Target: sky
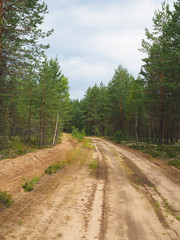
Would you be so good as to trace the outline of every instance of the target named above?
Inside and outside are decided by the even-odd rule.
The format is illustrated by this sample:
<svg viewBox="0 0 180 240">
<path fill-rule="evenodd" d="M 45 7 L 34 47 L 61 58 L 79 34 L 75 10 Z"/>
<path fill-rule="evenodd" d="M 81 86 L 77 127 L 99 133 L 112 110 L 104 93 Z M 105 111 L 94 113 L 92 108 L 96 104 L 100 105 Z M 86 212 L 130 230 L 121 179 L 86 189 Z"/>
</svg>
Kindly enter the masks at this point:
<svg viewBox="0 0 180 240">
<path fill-rule="evenodd" d="M 142 60 L 146 55 L 140 52 L 141 44 L 142 39 L 146 39 L 145 34 L 145 28 L 152 29 L 153 24 L 152 20 L 155 10 L 161 9 L 161 0 L 76 0 L 44 0 L 48 7 L 49 12 L 45 17 L 44 23 L 41 28 L 45 31 L 54 29 L 53 34 L 46 40 L 50 45 L 50 49 L 47 50 L 46 55 L 50 58 L 58 57 L 62 72 L 69 79 L 70 93 L 70 99 L 82 99 L 88 87 L 92 87 L 95 83 L 100 84 L 102 81 L 106 86 L 111 79 L 119 64 L 126 68 L 136 79 L 143 63 Z M 172 9 L 173 4 L 173 0 L 167 0 L 167 1 Z"/>
</svg>

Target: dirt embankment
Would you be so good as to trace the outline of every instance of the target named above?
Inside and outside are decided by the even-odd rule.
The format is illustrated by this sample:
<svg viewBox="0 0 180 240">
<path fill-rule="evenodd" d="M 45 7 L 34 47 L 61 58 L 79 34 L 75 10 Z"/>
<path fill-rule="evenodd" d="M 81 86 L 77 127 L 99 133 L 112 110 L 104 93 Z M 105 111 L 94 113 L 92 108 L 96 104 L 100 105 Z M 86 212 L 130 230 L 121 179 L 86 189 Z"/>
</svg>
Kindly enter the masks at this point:
<svg viewBox="0 0 180 240">
<path fill-rule="evenodd" d="M 5 190 L 13 194 L 15 201 L 14 206 L 0 212 L 0 239 L 5 240 L 26 240 L 24 239 L 35 240 L 41 239 L 48 240 L 54 239 L 73 240 L 111 240 L 180 240 L 180 193 L 179 182 L 174 180 L 170 170 L 166 169 L 159 164 L 152 162 L 142 154 L 123 146 L 114 144 L 105 140 L 93 138 L 94 149 L 66 138 L 65 142 L 50 149 L 41 150 L 15 159 L 3 160 L 0 164 L 0 189 Z M 52 175 L 44 175 L 33 191 L 26 193 L 23 191 L 21 185 L 24 178 L 30 178 L 42 174 L 49 165 L 57 161 L 64 161 L 71 160 L 64 169 Z M 93 159 L 99 159 L 98 169 L 94 170 L 89 168 L 89 163 Z M 174 169 L 172 173 L 176 172 L 175 176 L 179 176 L 179 172 Z"/>
<path fill-rule="evenodd" d="M 13 194 L 14 196 L 20 192 L 18 191 L 22 191 L 21 185 L 23 181 L 23 179 L 28 179 L 32 178 L 36 176 L 40 176 L 48 166 L 57 161 L 63 158 L 64 154 L 74 147 L 75 146 L 75 142 L 70 139 L 65 135 L 63 139 L 62 144 L 59 144 L 54 147 L 46 149 L 38 150 L 34 152 L 12 159 L 5 159 L 0 161 L 0 190 L 6 191 L 9 193 Z"/>
</svg>

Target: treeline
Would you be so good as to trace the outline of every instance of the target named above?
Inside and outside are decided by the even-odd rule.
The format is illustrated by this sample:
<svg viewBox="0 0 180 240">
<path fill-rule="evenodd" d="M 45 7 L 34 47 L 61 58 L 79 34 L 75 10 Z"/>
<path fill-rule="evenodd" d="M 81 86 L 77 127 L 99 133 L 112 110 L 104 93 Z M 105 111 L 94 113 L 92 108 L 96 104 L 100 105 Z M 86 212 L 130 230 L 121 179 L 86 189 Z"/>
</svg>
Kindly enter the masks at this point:
<svg viewBox="0 0 180 240">
<path fill-rule="evenodd" d="M 147 57 L 143 59 L 144 64 L 141 69 L 140 76 L 136 79 L 125 70 L 121 65 L 117 68 L 112 79 L 106 87 L 101 82 L 100 86 L 89 87 L 85 94 L 84 99 L 80 101 L 76 100 L 71 102 L 73 119 L 72 120 L 72 125 L 79 129 L 83 129 L 88 133 L 86 134 L 101 136 L 105 135 L 114 137 L 117 141 L 133 139 L 162 144 L 174 143 L 178 141 L 180 131 L 179 127 L 180 115 L 180 62 L 180 1 L 174 2 L 174 8 L 171 12 L 168 4 L 163 3 L 161 10 L 156 11 L 153 20 L 153 31 L 151 32 L 146 29 L 146 40 L 142 40 L 142 51 L 146 53 Z"/>
<path fill-rule="evenodd" d="M 63 75 L 57 58 L 48 60 L 44 52 L 50 46 L 41 44 L 41 39 L 49 36 L 53 31 L 43 32 L 40 28 L 47 10 L 45 3 L 39 0 L 8 0 L 4 1 L 0 0 L 0 150 L 7 147 L 9 139 L 17 137 L 24 141 L 41 146 L 54 143 L 62 129 L 69 131 L 74 127 L 85 131 L 87 135 L 108 136 L 114 137 L 117 141 L 133 139 L 157 143 L 174 143 L 178 141 L 180 132 L 179 127 L 180 79 L 180 0 L 174 1 L 174 7 L 171 12 L 168 4 L 162 3 L 162 9 L 156 12 L 153 19 L 153 32 L 146 30 L 146 39 L 142 41 L 142 51 L 148 55 L 143 59 L 144 63 L 136 80 L 122 65 L 117 68 L 112 78 L 106 87 L 101 82 L 100 86 L 89 87 L 81 101 L 75 100 L 70 102 L 69 95 L 68 79 Z"/>
<path fill-rule="evenodd" d="M 43 32 L 40 27 L 44 20 L 44 16 L 47 12 L 47 7 L 44 2 L 37 0 L 25 0 L 21 1 L 13 0 L 7 0 L 5 1 L 0 1 L 0 150 L 8 147 L 9 140 L 15 136 L 19 138 L 23 141 L 31 142 L 35 145 L 43 146 L 54 142 L 61 129 L 66 122 L 70 99 L 69 98 L 69 93 L 68 80 L 63 74 L 57 59 L 48 60 L 45 55 L 45 51 L 50 45 L 43 45 L 41 39 L 49 36 L 53 31 Z"/>
</svg>

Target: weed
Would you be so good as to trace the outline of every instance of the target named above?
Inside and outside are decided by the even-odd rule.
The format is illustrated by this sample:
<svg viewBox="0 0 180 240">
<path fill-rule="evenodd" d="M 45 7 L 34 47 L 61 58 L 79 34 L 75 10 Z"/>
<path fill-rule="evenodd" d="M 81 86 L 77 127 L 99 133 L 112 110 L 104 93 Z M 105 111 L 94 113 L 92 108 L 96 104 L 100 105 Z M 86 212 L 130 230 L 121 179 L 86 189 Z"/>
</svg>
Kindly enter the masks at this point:
<svg viewBox="0 0 180 240">
<path fill-rule="evenodd" d="M 21 226 L 22 225 L 22 221 L 18 221 L 18 225 Z"/>
<path fill-rule="evenodd" d="M 156 201 L 155 206 L 158 208 L 160 208 L 160 204 L 157 202 Z"/>
<path fill-rule="evenodd" d="M 29 180 L 23 184 L 22 185 L 23 188 L 25 192 L 26 192 L 30 191 L 34 189 L 34 185 L 38 182 L 39 182 L 40 178 L 39 177 L 35 177 L 31 180 Z"/>
<path fill-rule="evenodd" d="M 55 173 L 59 170 L 64 168 L 64 162 L 60 162 L 58 163 L 50 165 L 45 171 L 45 174 L 51 174 Z"/>
<path fill-rule="evenodd" d="M 97 159 L 93 159 L 89 164 L 89 168 L 92 169 L 96 170 L 98 167 L 98 160 Z"/>
<path fill-rule="evenodd" d="M 14 202 L 12 197 L 9 193 L 8 195 L 5 191 L 0 191 L 0 209 L 4 207 L 8 207 L 12 205 L 13 205 Z"/>
</svg>

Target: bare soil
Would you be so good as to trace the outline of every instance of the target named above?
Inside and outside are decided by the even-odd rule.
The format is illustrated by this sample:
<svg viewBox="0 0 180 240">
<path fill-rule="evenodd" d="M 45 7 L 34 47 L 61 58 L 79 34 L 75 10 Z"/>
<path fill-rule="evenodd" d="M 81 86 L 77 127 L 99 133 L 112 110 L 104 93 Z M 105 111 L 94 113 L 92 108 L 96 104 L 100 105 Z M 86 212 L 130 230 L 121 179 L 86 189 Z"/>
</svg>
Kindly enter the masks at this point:
<svg viewBox="0 0 180 240">
<path fill-rule="evenodd" d="M 44 149 L 13 159 L 4 160 L 0 161 L 0 190 L 4 190 L 13 195 L 15 202 L 13 206 L 7 209 L 0 211 L 0 239 L 5 240 L 18 240 L 33 239 L 37 240 L 41 239 L 48 240 L 54 239 L 73 240 L 146 240 L 179 240 L 180 238 L 180 173 L 178 169 L 167 166 L 160 160 L 156 159 L 152 159 L 148 156 L 122 145 L 118 145 L 106 140 L 96 138 L 92 138 L 95 148 L 91 149 L 65 135 L 62 143 L 50 149 Z M 66 161 L 70 163 L 63 169 L 52 175 L 43 175 L 44 171 L 48 166 L 58 161 Z M 41 176 L 40 180 L 33 191 L 25 193 L 21 186 L 25 179 L 30 179 L 35 176 Z M 93 170 L 89 169 L 89 163 L 94 159 L 99 159 L 99 166 L 97 170 Z"/>
</svg>

